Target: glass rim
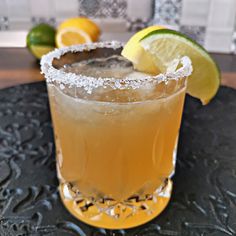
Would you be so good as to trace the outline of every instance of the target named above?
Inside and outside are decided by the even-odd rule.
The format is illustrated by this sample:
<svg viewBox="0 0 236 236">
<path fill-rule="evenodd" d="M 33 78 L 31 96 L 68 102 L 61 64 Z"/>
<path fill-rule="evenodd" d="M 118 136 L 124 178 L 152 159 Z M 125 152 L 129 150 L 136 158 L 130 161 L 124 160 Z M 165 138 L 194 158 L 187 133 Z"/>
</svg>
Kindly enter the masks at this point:
<svg viewBox="0 0 236 236">
<path fill-rule="evenodd" d="M 70 72 L 66 72 L 58 69 L 53 66 L 53 59 L 60 59 L 60 57 L 67 53 L 77 53 L 85 51 L 89 51 L 94 50 L 98 48 L 111 49 L 115 50 L 123 47 L 124 43 L 116 41 L 103 41 L 105 42 L 88 43 L 79 45 L 75 45 L 54 50 L 43 56 L 40 62 L 41 68 L 41 74 L 44 74 L 47 82 L 57 82 L 62 89 L 66 86 L 73 86 L 83 88 L 87 93 L 91 94 L 93 90 L 99 87 L 103 87 L 105 88 L 109 86 L 114 89 L 135 89 L 139 88 L 148 84 L 154 84 L 163 82 L 167 82 L 170 80 L 178 80 L 190 76 L 193 70 L 191 61 L 189 57 L 185 56 L 177 60 L 181 65 L 181 67 L 175 70 L 166 71 L 165 73 L 161 73 L 157 75 L 153 75 L 141 77 L 136 79 L 127 77 L 121 79 L 117 78 L 110 77 L 106 78 L 87 76 L 82 74 L 77 74 Z"/>
</svg>

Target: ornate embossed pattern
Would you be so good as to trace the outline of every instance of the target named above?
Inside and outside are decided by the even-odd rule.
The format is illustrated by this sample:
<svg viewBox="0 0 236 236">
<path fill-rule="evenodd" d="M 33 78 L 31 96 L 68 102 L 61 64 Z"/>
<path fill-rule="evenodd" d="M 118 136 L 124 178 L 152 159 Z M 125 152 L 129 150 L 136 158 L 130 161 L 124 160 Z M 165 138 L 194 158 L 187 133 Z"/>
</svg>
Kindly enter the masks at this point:
<svg viewBox="0 0 236 236">
<path fill-rule="evenodd" d="M 182 4 L 182 0 L 155 0 L 155 5 L 154 23 L 158 24 L 171 25 L 178 25 L 180 20 Z"/>
<path fill-rule="evenodd" d="M 9 26 L 9 22 L 8 17 L 4 16 L 0 16 L 0 32 L 2 30 L 6 30 L 9 28 L 8 24 Z"/>
<path fill-rule="evenodd" d="M 50 24 L 51 25 L 55 27 L 56 23 L 56 21 L 55 17 L 48 18 L 44 17 L 32 17 L 31 20 L 32 24 L 35 25 L 42 23 Z"/>
<path fill-rule="evenodd" d="M 133 32 L 139 31 L 140 30 L 146 27 L 148 27 L 150 20 L 149 18 L 148 20 L 139 18 L 137 19 L 131 19 L 127 17 L 126 19 L 127 23 L 127 27 L 128 31 Z"/>
<path fill-rule="evenodd" d="M 90 17 L 101 18 L 101 19 L 105 18 L 109 19 L 113 18 L 114 19 L 125 20 L 126 22 L 126 29 L 131 32 L 134 32 L 148 26 L 153 17 L 151 14 L 151 18 L 141 18 L 133 17 L 132 14 L 130 16 L 127 12 L 128 0 L 112 0 L 114 1 L 108 0 L 78 0 L 78 5 L 79 5 L 78 9 L 78 14 Z M 142 2 L 141 4 L 137 2 L 137 3 L 140 7 L 142 7 Z"/>
<path fill-rule="evenodd" d="M 165 211 L 158 217 L 146 225 L 129 230 L 114 231 L 94 228 L 86 225 L 73 218 L 65 209 L 60 201 L 57 189 L 57 182 L 55 168 L 53 136 L 48 106 L 48 101 L 45 84 L 41 83 L 23 85 L 0 91 L 0 232 L 0 236 L 39 236 L 43 235 L 56 236 L 85 235 L 98 236 L 106 235 L 119 236 L 123 235 L 140 236 L 146 235 L 151 236 L 157 235 L 174 236 L 231 236 L 236 235 L 236 160 L 235 156 L 236 150 L 236 90 L 222 87 L 217 96 L 209 105 L 203 106 L 194 99 L 187 97 L 181 131 L 177 165 L 176 174 L 174 178 L 174 190 L 171 202 Z"/>
<path fill-rule="evenodd" d="M 200 44 L 204 45 L 204 41 L 206 32 L 206 27 L 204 26 L 191 26 L 181 25 L 180 27 L 180 31 L 190 37 L 195 40 Z"/>
<path fill-rule="evenodd" d="M 108 18 L 112 17 L 113 18 L 124 17 L 126 16 L 127 2 L 126 0 L 112 0 L 114 1 L 106 0 L 78 0 L 79 4 L 79 15 L 84 15 L 89 17 Z"/>
</svg>

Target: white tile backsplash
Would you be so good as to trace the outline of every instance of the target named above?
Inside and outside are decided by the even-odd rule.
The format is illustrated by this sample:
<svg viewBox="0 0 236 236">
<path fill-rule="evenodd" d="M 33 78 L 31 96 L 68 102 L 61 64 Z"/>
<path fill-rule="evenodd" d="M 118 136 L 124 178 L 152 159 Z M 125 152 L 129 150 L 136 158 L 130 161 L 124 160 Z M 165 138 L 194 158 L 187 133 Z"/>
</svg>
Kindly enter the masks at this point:
<svg viewBox="0 0 236 236">
<path fill-rule="evenodd" d="M 233 33 L 232 29 L 220 29 L 214 28 L 216 29 L 208 29 L 207 33 L 206 31 L 205 46 L 209 51 L 214 52 L 230 53 L 232 50 L 232 45 Z"/>
<path fill-rule="evenodd" d="M 236 0 L 212 0 L 210 5 L 208 21 L 208 27 L 213 28 L 226 28 L 228 29 L 234 27 L 236 14 Z"/>
<path fill-rule="evenodd" d="M 0 17 L 6 16 L 4 17 L 8 16 L 8 11 L 7 0 L 0 0 Z"/>
<path fill-rule="evenodd" d="M 96 21 L 101 28 L 102 34 L 101 39 L 113 39 L 125 41 L 136 31 L 151 24 L 160 24 L 173 29 L 179 30 L 198 41 L 210 51 L 225 52 L 231 52 L 233 48 L 232 45 L 236 48 L 236 40 L 233 40 L 233 34 L 236 35 L 236 0 L 113 0 L 18 0 L 0 0 L 0 46 L 7 45 L 14 45 L 18 46 L 23 45 L 24 39 L 19 39 L 25 35 L 21 32 L 26 32 L 35 24 L 42 22 L 46 22 L 56 26 L 61 22 L 67 18 L 82 15 L 86 15 Z M 9 33 L 9 40 L 6 39 Z"/>
<path fill-rule="evenodd" d="M 55 15 L 60 17 L 61 18 L 65 19 L 66 18 L 76 16 L 78 15 L 78 0 L 66 0 L 61 1 L 57 0 L 50 0 L 53 1 L 54 6 L 55 10 Z"/>
<path fill-rule="evenodd" d="M 236 9 L 236 1 L 234 0 L 211 0 L 208 17 L 207 28 L 205 42 L 205 46 L 208 50 L 216 52 L 223 52 L 228 53 L 232 51 L 232 47 L 233 35 L 236 28 L 235 29 Z"/>
<path fill-rule="evenodd" d="M 182 12 L 180 20 L 181 25 L 204 26 L 207 24 L 209 10 L 210 2 L 212 0 L 183 0 L 182 7 Z"/>
<path fill-rule="evenodd" d="M 153 5 L 152 4 L 153 1 L 151 0 L 138 0 L 140 1 L 134 0 L 128 0 L 127 3 L 127 17 L 131 19 L 142 19 L 147 20 L 151 18 L 152 16 Z"/>
<path fill-rule="evenodd" d="M 30 4 L 31 17 L 36 17 L 34 18 L 40 17 L 49 18 L 54 17 L 56 16 L 54 2 L 51 0 L 29 0 Z"/>
<path fill-rule="evenodd" d="M 25 21 L 29 18 L 31 14 L 30 11 L 29 0 L 8 0 L 6 1 L 8 8 L 8 13 L 9 19 L 14 19 L 14 21 L 18 20 L 19 21 Z"/>
<path fill-rule="evenodd" d="M 100 27 L 102 32 L 117 33 L 127 32 L 127 24 L 125 19 L 104 18 L 105 19 L 100 19 L 96 21 Z"/>
<path fill-rule="evenodd" d="M 113 40 L 117 40 L 123 42 L 129 41 L 127 40 L 134 34 L 131 32 L 104 32 L 101 37 L 101 40 L 108 40 L 106 41 Z"/>
<path fill-rule="evenodd" d="M 31 22 L 26 20 L 27 19 L 16 20 L 18 19 L 10 19 L 9 23 L 8 24 L 9 30 L 14 31 L 21 31 L 23 27 L 24 29 L 24 30 L 28 31 L 32 27 L 32 23 Z"/>
</svg>

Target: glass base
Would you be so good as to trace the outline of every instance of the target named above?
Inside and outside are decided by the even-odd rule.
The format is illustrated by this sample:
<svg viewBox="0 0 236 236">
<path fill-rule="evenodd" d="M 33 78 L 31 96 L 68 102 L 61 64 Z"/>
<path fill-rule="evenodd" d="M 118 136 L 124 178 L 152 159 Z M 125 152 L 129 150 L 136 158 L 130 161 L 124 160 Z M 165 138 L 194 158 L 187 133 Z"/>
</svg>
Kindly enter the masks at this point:
<svg viewBox="0 0 236 236">
<path fill-rule="evenodd" d="M 97 200 L 90 198 L 84 198 L 80 192 L 73 191 L 73 187 L 69 184 L 60 184 L 59 188 L 60 194 L 62 201 L 71 214 L 83 222 L 93 226 L 98 227 L 109 229 L 124 229 L 138 226 L 143 224 L 151 220 L 160 214 L 164 210 L 168 203 L 170 199 L 172 188 L 172 182 L 170 179 L 166 179 L 164 185 L 156 190 L 153 194 L 142 196 L 133 196 L 122 202 L 118 202 L 110 198 L 104 198 Z"/>
</svg>

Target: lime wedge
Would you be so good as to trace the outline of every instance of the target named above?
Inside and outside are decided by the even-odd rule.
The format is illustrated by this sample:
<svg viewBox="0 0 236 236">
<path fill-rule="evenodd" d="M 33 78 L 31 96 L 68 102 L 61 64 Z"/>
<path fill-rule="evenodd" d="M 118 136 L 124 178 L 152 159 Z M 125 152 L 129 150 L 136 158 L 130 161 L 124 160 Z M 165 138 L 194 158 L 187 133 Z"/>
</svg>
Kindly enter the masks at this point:
<svg viewBox="0 0 236 236">
<path fill-rule="evenodd" d="M 152 59 L 155 65 L 161 72 L 165 72 L 170 64 L 174 59 L 184 57 L 182 56 L 187 56 L 191 59 L 193 67 L 193 71 L 192 75 L 188 78 L 187 93 L 194 97 L 199 98 L 203 104 L 207 104 L 215 95 L 219 87 L 220 83 L 220 72 L 218 67 L 212 58 L 207 52 L 204 48 L 194 41 L 186 36 L 176 31 L 168 29 L 159 29 L 151 32 L 146 35 L 139 41 L 141 45 L 145 51 Z M 152 67 L 150 71 L 146 70 L 145 72 L 151 73 L 153 71 Z M 147 66 L 144 68 L 147 69 Z"/>
</svg>

